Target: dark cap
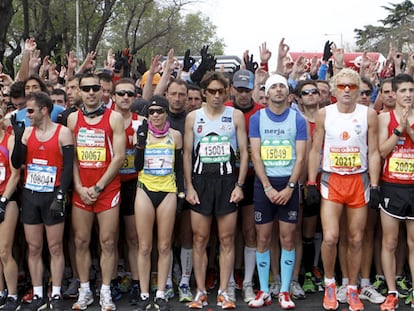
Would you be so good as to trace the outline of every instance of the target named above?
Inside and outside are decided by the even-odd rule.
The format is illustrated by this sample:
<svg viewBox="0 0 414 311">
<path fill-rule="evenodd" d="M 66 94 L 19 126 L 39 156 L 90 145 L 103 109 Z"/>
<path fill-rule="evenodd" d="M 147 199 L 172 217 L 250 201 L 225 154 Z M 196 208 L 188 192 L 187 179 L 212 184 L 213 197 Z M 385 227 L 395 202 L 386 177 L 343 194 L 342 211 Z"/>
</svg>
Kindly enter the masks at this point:
<svg viewBox="0 0 414 311">
<path fill-rule="evenodd" d="M 238 70 L 233 76 L 233 86 L 237 88 L 246 88 L 252 90 L 254 89 L 254 76 L 252 72 L 248 70 Z"/>
<path fill-rule="evenodd" d="M 149 102 L 148 108 L 150 108 L 152 106 L 159 106 L 163 108 L 168 112 L 169 110 L 169 104 L 167 100 L 164 96 L 157 95 L 153 95 L 155 96 L 152 96 Z"/>
</svg>

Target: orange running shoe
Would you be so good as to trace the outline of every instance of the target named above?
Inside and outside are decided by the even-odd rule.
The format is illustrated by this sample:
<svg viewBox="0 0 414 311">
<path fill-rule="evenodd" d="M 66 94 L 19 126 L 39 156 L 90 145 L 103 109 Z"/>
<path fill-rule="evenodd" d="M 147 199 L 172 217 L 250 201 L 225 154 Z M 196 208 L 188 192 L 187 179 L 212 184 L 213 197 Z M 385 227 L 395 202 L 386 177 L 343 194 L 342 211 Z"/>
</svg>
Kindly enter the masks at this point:
<svg viewBox="0 0 414 311">
<path fill-rule="evenodd" d="M 323 301 L 323 308 L 326 310 L 336 310 L 339 306 L 339 304 L 336 297 L 337 288 L 335 283 L 331 283 L 333 284 L 327 285 L 325 287 L 325 291 Z"/>
<path fill-rule="evenodd" d="M 349 310 L 352 311 L 360 311 L 364 310 L 364 306 L 359 297 L 359 294 L 357 289 L 353 289 L 349 288 L 347 294 L 347 298 L 349 306 Z"/>
<path fill-rule="evenodd" d="M 207 293 L 204 291 L 198 291 L 193 301 L 192 301 L 188 304 L 189 308 L 194 309 L 200 309 L 207 305 L 208 304 L 207 299 Z"/>
<path fill-rule="evenodd" d="M 397 295 L 393 293 L 389 293 L 386 298 L 385 302 L 381 304 L 381 311 L 396 311 L 394 310 L 398 308 L 398 299 Z"/>
</svg>

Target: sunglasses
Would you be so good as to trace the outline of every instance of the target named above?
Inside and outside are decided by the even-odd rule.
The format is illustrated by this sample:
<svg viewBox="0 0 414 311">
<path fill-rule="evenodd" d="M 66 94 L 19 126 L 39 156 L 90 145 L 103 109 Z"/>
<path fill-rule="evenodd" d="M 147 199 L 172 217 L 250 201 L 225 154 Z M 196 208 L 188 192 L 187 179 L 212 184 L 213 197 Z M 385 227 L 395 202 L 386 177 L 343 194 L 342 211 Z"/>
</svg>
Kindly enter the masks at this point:
<svg viewBox="0 0 414 311">
<path fill-rule="evenodd" d="M 313 89 L 303 90 L 301 91 L 301 95 L 303 96 L 312 94 L 313 95 L 320 94 L 318 89 L 314 88 Z"/>
<path fill-rule="evenodd" d="M 98 92 L 101 88 L 101 86 L 99 85 L 87 85 L 83 86 L 80 86 L 80 89 L 84 92 L 90 92 L 90 91 L 92 88 L 93 92 Z"/>
<path fill-rule="evenodd" d="M 166 110 L 162 108 L 157 108 L 159 109 L 148 109 L 148 114 L 151 115 L 155 114 L 156 113 L 160 115 L 161 114 L 165 113 L 166 111 Z"/>
<path fill-rule="evenodd" d="M 346 86 L 347 88 L 348 86 L 349 90 L 354 90 L 358 89 L 358 85 L 354 84 L 337 84 L 336 88 L 337 87 L 340 90 L 345 90 Z"/>
<path fill-rule="evenodd" d="M 27 111 L 28 112 L 26 113 L 33 114 L 35 110 L 31 108 L 27 108 L 26 112 Z"/>
<path fill-rule="evenodd" d="M 370 96 L 372 95 L 372 91 L 370 90 L 362 90 L 364 91 L 360 91 L 360 95 L 363 96 L 364 96 L 364 95 L 369 97 Z"/>
<path fill-rule="evenodd" d="M 131 91 L 128 91 L 122 90 L 115 93 L 118 94 L 116 95 L 123 97 L 126 95 L 129 97 L 134 97 L 135 95 L 135 93 Z"/>
<path fill-rule="evenodd" d="M 204 90 L 211 95 L 216 95 L 218 92 L 220 96 L 226 94 L 226 92 L 227 92 L 225 88 L 215 89 L 208 88 Z"/>
</svg>

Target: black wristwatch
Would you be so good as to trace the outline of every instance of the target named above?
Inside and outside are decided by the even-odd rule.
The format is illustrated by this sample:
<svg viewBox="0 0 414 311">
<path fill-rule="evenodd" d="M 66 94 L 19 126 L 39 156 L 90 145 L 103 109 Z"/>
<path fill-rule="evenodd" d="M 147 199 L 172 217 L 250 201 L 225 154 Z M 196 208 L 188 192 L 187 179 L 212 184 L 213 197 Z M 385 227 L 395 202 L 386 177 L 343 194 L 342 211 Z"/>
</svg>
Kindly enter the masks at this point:
<svg viewBox="0 0 414 311">
<path fill-rule="evenodd" d="M 56 199 L 59 201 L 63 201 L 64 197 L 64 195 L 62 191 L 63 190 L 59 190 L 56 196 Z"/>
<path fill-rule="evenodd" d="M 6 197 L 2 196 L 0 199 L 0 202 L 5 204 L 6 206 L 8 202 L 9 201 Z"/>
<path fill-rule="evenodd" d="M 97 185 L 94 186 L 94 190 L 96 193 L 100 193 L 105 189 L 103 188 L 102 188 Z"/>
<path fill-rule="evenodd" d="M 288 185 L 289 188 L 294 189 L 295 189 L 296 185 L 297 184 L 293 182 L 289 182 Z"/>
<path fill-rule="evenodd" d="M 399 137 L 402 135 L 402 132 L 400 131 L 396 128 L 394 128 L 393 131 L 394 134 Z"/>
</svg>

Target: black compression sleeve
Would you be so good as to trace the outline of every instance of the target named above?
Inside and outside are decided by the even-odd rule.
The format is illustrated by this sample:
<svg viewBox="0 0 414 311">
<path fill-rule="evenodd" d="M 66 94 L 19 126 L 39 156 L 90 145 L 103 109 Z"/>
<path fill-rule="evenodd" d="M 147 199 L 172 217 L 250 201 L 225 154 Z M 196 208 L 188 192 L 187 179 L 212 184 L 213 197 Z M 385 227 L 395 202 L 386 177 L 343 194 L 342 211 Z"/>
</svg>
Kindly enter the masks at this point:
<svg viewBox="0 0 414 311">
<path fill-rule="evenodd" d="M 138 172 L 139 172 L 143 169 L 144 163 L 144 156 L 145 148 L 135 148 L 135 155 L 134 164 L 137 171 Z"/>
<path fill-rule="evenodd" d="M 183 162 L 182 149 L 176 149 L 175 152 L 175 162 L 174 167 L 176 179 L 177 188 L 178 192 L 184 192 L 184 181 L 183 166 Z"/>
<path fill-rule="evenodd" d="M 73 171 L 74 149 L 74 145 L 67 145 L 62 147 L 63 159 L 63 171 L 61 175 L 60 186 L 60 188 L 63 192 L 65 195 L 71 183 L 73 175 Z"/>
<path fill-rule="evenodd" d="M 20 141 L 15 141 L 15 143 L 12 154 L 11 159 L 12 164 L 15 169 L 18 169 L 25 163 L 27 151 L 27 146 L 25 145 Z"/>
</svg>

